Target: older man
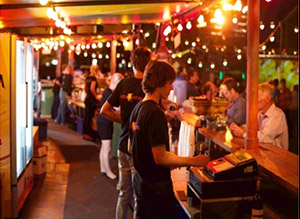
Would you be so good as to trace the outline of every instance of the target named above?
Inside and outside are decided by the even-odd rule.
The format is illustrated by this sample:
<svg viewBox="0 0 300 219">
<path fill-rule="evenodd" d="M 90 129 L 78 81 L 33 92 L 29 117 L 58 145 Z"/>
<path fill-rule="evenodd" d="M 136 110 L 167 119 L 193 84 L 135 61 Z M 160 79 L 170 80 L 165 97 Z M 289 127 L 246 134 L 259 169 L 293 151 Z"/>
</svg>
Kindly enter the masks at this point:
<svg viewBox="0 0 300 219">
<path fill-rule="evenodd" d="M 273 103 L 274 90 L 273 86 L 268 83 L 264 83 L 259 85 L 258 98 L 258 111 L 259 109 L 258 118 L 258 125 L 259 123 L 258 132 L 258 138 L 259 142 L 264 143 L 269 143 L 277 146 L 283 149 L 288 150 L 288 129 L 285 115 L 281 109 L 275 106 L 274 101 Z M 245 126 L 240 127 L 233 123 L 232 122 L 230 129 L 234 135 L 242 137 L 246 137 Z"/>
</svg>

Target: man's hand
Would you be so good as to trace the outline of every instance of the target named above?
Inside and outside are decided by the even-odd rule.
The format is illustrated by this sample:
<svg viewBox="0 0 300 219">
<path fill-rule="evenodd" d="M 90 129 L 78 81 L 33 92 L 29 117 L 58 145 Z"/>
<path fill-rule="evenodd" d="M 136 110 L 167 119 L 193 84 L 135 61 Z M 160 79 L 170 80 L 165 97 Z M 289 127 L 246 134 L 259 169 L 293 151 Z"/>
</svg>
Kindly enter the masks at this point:
<svg viewBox="0 0 300 219">
<path fill-rule="evenodd" d="M 209 156 L 205 155 L 200 155 L 193 157 L 195 160 L 196 164 L 193 165 L 195 166 L 201 166 L 205 167 L 209 161 L 210 160 Z"/>
<path fill-rule="evenodd" d="M 232 134 L 239 137 L 243 137 L 244 133 L 245 135 L 245 130 L 238 126 L 237 124 L 233 123 L 230 125 L 230 130 Z"/>
</svg>

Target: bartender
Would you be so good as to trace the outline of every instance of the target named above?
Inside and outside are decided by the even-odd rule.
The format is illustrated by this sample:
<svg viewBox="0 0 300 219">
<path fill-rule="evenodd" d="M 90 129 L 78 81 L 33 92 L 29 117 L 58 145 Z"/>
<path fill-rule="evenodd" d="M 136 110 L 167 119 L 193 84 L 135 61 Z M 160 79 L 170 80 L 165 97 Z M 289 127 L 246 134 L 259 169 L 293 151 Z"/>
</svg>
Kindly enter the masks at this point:
<svg viewBox="0 0 300 219">
<path fill-rule="evenodd" d="M 205 166 L 210 158 L 204 155 L 200 155 L 193 157 L 181 157 L 169 152 L 169 141 L 167 123 L 165 115 L 159 105 L 160 99 L 166 99 L 171 89 L 173 89 L 172 84 L 175 79 L 175 70 L 170 64 L 160 61 L 150 61 L 144 73 L 144 78 L 142 83 L 143 89 L 146 94 L 143 100 L 136 105 L 130 117 L 130 137 L 132 144 L 132 152 L 134 164 L 136 171 L 133 184 L 137 197 L 137 218 L 179 218 L 171 178 L 170 167 L 196 166 Z"/>
</svg>

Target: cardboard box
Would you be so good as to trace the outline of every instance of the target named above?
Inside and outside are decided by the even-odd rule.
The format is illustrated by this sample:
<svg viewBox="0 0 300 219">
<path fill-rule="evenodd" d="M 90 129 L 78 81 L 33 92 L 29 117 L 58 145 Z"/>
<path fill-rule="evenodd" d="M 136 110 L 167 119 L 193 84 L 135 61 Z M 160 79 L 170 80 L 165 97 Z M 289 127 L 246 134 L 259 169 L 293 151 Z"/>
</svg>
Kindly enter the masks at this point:
<svg viewBox="0 0 300 219">
<path fill-rule="evenodd" d="M 44 146 L 38 148 L 34 151 L 33 162 L 33 171 L 34 175 L 42 175 L 46 173 L 47 169 L 47 148 Z"/>
</svg>

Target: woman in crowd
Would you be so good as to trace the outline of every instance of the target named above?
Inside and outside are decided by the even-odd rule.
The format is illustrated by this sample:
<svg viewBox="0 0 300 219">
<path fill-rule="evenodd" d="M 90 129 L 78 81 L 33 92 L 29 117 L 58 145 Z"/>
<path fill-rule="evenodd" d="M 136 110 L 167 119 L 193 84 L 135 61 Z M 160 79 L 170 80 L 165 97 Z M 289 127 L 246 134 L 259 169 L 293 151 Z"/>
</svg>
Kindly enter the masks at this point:
<svg viewBox="0 0 300 219">
<path fill-rule="evenodd" d="M 108 178 L 112 179 L 116 179 L 117 177 L 111 170 L 109 162 L 109 160 L 111 148 L 113 132 L 113 121 L 112 121 L 108 119 L 104 116 L 100 114 L 98 114 L 98 120 L 97 124 L 98 128 L 98 133 L 100 137 L 101 141 L 101 149 L 99 154 L 100 166 L 100 170 L 102 175 L 106 175 Z M 101 108 L 111 94 L 115 89 L 120 80 L 124 78 L 122 74 L 118 73 L 116 73 L 112 75 L 110 85 L 104 90 L 100 103 L 100 108 Z"/>
<path fill-rule="evenodd" d="M 98 88 L 96 76 L 100 68 L 96 65 L 92 65 L 90 68 L 90 72 L 89 76 L 86 77 L 85 86 L 86 97 L 84 101 L 85 107 L 85 114 L 83 128 L 83 139 L 92 141 L 94 140 L 93 135 L 93 131 L 91 126 L 93 117 L 94 117 L 95 111 L 97 108 L 98 104 L 100 100 L 100 96 L 97 95 L 97 86 Z"/>
</svg>

